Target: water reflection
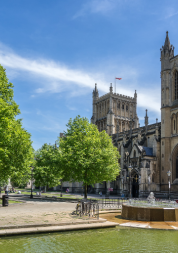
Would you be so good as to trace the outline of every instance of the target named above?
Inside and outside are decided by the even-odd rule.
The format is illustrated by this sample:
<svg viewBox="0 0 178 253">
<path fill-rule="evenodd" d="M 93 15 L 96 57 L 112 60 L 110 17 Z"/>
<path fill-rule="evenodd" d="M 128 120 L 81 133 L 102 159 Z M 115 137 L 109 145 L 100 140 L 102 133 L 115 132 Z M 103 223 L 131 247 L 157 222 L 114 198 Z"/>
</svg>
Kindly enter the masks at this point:
<svg viewBox="0 0 178 253">
<path fill-rule="evenodd" d="M 84 252 L 88 253 L 97 252 L 97 253 L 104 252 L 177 252 L 178 246 L 178 231 L 149 230 L 143 229 L 126 228 L 116 227 L 118 228 L 106 229 L 88 230 L 82 231 L 37 235 L 0 238 L 0 252 L 3 253 L 44 253 L 51 252 L 49 253 L 58 252 L 64 253 L 75 252 Z"/>
</svg>

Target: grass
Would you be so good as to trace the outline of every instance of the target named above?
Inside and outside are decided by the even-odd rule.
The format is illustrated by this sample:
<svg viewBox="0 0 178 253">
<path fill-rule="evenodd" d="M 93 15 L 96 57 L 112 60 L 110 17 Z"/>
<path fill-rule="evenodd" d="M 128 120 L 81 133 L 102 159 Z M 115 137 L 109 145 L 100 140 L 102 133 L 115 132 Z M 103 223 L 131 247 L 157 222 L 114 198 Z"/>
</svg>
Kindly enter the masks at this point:
<svg viewBox="0 0 178 253">
<path fill-rule="evenodd" d="M 23 203 L 19 201 L 9 200 L 9 202 L 8 200 L 9 204 L 19 203 Z"/>
</svg>

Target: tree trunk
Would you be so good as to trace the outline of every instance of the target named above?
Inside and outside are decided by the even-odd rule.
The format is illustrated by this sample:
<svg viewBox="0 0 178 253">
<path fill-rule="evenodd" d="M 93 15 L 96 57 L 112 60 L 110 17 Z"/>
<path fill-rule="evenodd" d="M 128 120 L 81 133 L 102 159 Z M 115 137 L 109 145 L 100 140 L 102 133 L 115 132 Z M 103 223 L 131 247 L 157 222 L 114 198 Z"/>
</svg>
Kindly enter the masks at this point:
<svg viewBox="0 0 178 253">
<path fill-rule="evenodd" d="M 88 184 L 84 185 L 84 198 L 87 199 L 87 185 Z"/>
</svg>

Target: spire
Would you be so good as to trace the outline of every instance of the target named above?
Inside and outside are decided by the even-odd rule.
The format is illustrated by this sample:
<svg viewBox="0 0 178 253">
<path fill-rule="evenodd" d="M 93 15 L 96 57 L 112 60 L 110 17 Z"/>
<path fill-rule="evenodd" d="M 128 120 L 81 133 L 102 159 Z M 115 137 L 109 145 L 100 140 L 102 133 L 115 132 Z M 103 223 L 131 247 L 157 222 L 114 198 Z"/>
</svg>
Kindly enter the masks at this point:
<svg viewBox="0 0 178 253">
<path fill-rule="evenodd" d="M 163 45 L 161 50 L 160 48 L 161 52 L 161 56 L 169 55 L 167 56 L 172 57 L 174 57 L 174 48 L 170 43 L 169 37 L 168 34 L 168 30 L 166 33 L 166 37 L 165 41 L 164 46 Z"/>
<path fill-rule="evenodd" d="M 164 47 L 165 51 L 166 49 L 169 50 L 171 49 L 170 40 L 169 41 L 168 30 L 166 33 L 166 37 Z"/>
<path fill-rule="evenodd" d="M 145 125 L 146 131 L 147 133 L 147 128 L 149 123 L 148 122 L 147 108 L 146 110 L 145 121 Z"/>
<path fill-rule="evenodd" d="M 110 85 L 110 93 L 114 93 L 113 92 L 112 82 Z"/>
<path fill-rule="evenodd" d="M 146 109 L 145 122 L 145 126 L 148 125 L 148 118 L 147 113 L 147 109 Z"/>
<path fill-rule="evenodd" d="M 95 92 L 98 91 L 97 88 L 97 83 L 95 83 Z"/>
<path fill-rule="evenodd" d="M 99 95 L 97 87 L 97 83 L 95 83 L 95 89 L 93 91 L 93 96 L 97 98 L 98 96 L 99 98 Z"/>
</svg>

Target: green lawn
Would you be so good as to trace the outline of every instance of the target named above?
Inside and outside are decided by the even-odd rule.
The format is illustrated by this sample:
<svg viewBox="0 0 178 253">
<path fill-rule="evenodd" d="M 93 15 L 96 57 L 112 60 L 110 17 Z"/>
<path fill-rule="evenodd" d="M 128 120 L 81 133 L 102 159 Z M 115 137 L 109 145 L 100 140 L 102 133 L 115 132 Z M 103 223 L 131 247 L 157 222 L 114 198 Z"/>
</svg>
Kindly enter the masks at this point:
<svg viewBox="0 0 178 253">
<path fill-rule="evenodd" d="M 8 200 L 9 204 L 19 203 L 23 203 L 19 201 L 9 200 L 9 202 Z"/>
</svg>

